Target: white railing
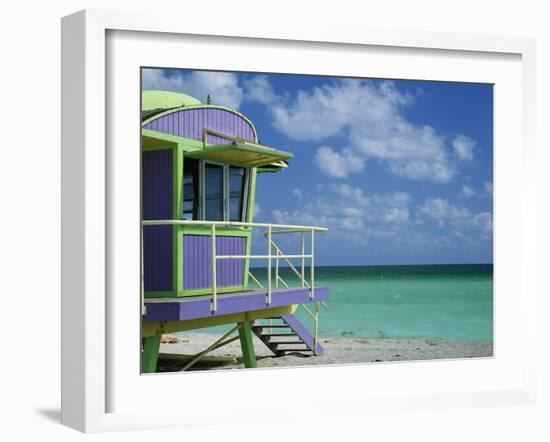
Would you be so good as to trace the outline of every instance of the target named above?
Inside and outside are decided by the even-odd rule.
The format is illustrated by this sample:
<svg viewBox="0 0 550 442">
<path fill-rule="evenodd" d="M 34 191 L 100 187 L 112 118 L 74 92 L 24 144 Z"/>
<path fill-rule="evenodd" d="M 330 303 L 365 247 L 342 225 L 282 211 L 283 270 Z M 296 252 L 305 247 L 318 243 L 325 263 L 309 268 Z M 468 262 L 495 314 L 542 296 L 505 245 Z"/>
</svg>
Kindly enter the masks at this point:
<svg viewBox="0 0 550 442">
<path fill-rule="evenodd" d="M 255 277 L 249 271 L 249 276 L 255 284 L 266 291 L 266 307 L 272 303 L 273 280 L 272 273 L 273 262 L 275 262 L 275 289 L 279 289 L 279 283 L 288 288 L 289 286 L 279 274 L 280 260 L 284 260 L 295 275 L 299 278 L 300 286 L 309 288 L 309 299 L 314 302 L 315 296 L 314 246 L 315 232 L 326 232 L 328 228 L 296 225 L 285 225 L 265 223 L 254 223 L 227 221 L 164 220 L 143 220 L 142 226 L 174 225 L 191 226 L 201 226 L 210 228 L 212 253 L 211 268 L 212 278 L 211 311 L 217 311 L 217 300 L 218 294 L 216 269 L 218 260 L 233 259 L 252 259 L 267 260 L 267 288 L 263 287 Z M 264 235 L 267 240 L 267 255 L 250 254 L 238 255 L 218 255 L 216 248 L 217 227 L 234 227 L 249 230 L 256 228 L 265 229 Z M 285 255 L 274 240 L 272 236 L 297 233 L 301 235 L 300 241 L 301 253 Z M 314 348 L 317 349 L 319 302 L 315 302 L 313 313 L 307 306 L 300 304 L 314 321 Z M 306 278 L 305 269 L 307 259 L 310 259 L 310 269 L 309 282 Z M 306 234 L 310 234 L 310 251 L 306 254 Z M 300 271 L 292 264 L 291 260 L 300 260 Z M 142 285 L 142 307 L 144 302 L 143 283 Z M 322 305 L 326 307 L 325 303 L 321 301 Z"/>
<path fill-rule="evenodd" d="M 296 225 L 283 225 L 264 223 L 253 223 L 225 221 L 167 220 L 144 220 L 142 226 L 169 225 L 200 226 L 210 227 L 212 241 L 212 259 L 211 263 L 212 275 L 212 298 L 211 307 L 212 311 L 217 311 L 217 305 L 216 264 L 218 260 L 229 259 L 267 259 L 267 283 L 266 304 L 270 306 L 272 297 L 272 277 L 271 272 L 274 259 L 276 263 L 276 287 L 280 281 L 278 271 L 280 259 L 284 259 L 297 274 L 296 268 L 291 264 L 291 259 L 301 259 L 301 270 L 299 274 L 302 287 L 310 287 L 310 299 L 313 300 L 315 295 L 314 272 L 314 232 L 326 232 L 328 228 Z M 254 255 L 250 254 L 238 255 L 216 255 L 216 238 L 217 234 L 216 227 L 265 228 L 268 247 L 266 255 Z M 301 253 L 285 255 L 273 240 L 273 235 L 290 233 L 301 233 Z M 311 236 L 310 253 L 305 254 L 305 240 L 304 235 L 309 232 Z M 305 280 L 305 259 L 310 259 L 310 283 Z M 276 254 L 272 254 L 275 248 Z"/>
</svg>

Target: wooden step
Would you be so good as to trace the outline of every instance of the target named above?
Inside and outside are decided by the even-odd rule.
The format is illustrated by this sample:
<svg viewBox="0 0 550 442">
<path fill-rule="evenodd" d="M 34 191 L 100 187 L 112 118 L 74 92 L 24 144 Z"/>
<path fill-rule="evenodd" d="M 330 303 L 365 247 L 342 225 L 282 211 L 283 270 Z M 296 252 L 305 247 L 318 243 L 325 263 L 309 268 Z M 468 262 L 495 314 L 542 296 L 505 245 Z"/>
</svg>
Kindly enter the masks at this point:
<svg viewBox="0 0 550 442">
<path fill-rule="evenodd" d="M 292 329 L 301 340 L 307 345 L 309 349 L 316 349 L 313 353 L 319 356 L 323 355 L 324 350 L 320 343 L 317 341 L 315 346 L 315 341 L 314 337 L 304 326 L 292 313 L 287 315 L 282 315 L 281 317 Z"/>
<path fill-rule="evenodd" d="M 312 350 L 308 348 L 303 349 L 303 348 L 299 349 L 277 349 L 278 354 L 279 353 L 288 352 L 312 352 Z"/>
<path fill-rule="evenodd" d="M 301 341 L 269 341 L 270 344 L 279 345 L 288 345 L 293 344 L 306 345 Z"/>
<path fill-rule="evenodd" d="M 290 328 L 289 326 L 285 324 L 286 325 L 278 324 L 274 325 L 258 324 L 254 324 L 253 327 L 256 328 Z"/>
<path fill-rule="evenodd" d="M 313 352 L 313 347 L 314 339 L 312 335 L 294 315 L 291 314 L 278 317 L 264 318 L 262 320 L 270 319 L 277 320 L 276 324 L 260 323 L 258 320 L 253 322 L 252 329 L 255 335 L 277 356 L 283 356 L 288 353 L 294 352 L 303 353 L 311 353 L 319 355 L 323 355 L 323 349 L 319 343 L 317 343 L 317 352 Z M 271 328 L 282 331 L 286 328 L 291 332 L 288 333 L 271 333 L 266 330 Z M 291 341 L 289 340 L 282 340 L 278 341 L 273 339 L 278 338 L 291 337 L 298 340 Z M 289 344 L 292 348 L 280 348 Z M 298 346 L 303 346 L 306 348 L 295 348 Z"/>
</svg>

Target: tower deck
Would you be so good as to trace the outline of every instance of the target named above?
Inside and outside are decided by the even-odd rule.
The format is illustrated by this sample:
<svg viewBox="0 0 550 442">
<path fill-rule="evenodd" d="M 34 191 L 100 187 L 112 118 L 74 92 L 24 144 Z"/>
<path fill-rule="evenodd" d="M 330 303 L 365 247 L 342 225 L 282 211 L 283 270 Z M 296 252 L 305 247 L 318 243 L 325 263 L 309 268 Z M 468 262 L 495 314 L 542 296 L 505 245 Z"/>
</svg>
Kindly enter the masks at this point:
<svg viewBox="0 0 550 442">
<path fill-rule="evenodd" d="M 306 287 L 290 288 L 273 289 L 270 306 L 266 304 L 267 291 L 260 289 L 222 295 L 217 298 L 217 311 L 211 311 L 211 295 L 177 298 L 145 299 L 147 313 L 143 318 L 144 321 L 184 321 L 217 317 L 234 314 L 258 311 L 301 304 L 305 304 L 328 300 L 329 291 L 327 287 L 316 287 L 314 293 L 314 299 L 310 299 L 309 294 L 310 290 Z"/>
</svg>

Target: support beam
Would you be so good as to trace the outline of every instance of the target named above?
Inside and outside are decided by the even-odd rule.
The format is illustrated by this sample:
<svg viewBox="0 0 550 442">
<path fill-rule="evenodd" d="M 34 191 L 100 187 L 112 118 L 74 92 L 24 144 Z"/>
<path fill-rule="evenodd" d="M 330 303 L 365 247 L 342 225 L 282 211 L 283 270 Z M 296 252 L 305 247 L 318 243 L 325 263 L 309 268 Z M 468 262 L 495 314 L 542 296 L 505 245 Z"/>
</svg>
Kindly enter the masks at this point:
<svg viewBox="0 0 550 442">
<path fill-rule="evenodd" d="M 245 368 L 256 368 L 256 357 L 252 337 L 252 329 L 250 321 L 246 321 L 239 323 L 239 333 Z"/>
<path fill-rule="evenodd" d="M 208 353 L 212 351 L 237 339 L 236 337 L 230 339 L 226 339 L 240 326 L 237 325 L 206 349 L 194 356 L 194 358 L 187 364 L 183 367 L 181 371 L 184 371 L 188 369 L 192 366 Z"/>
<path fill-rule="evenodd" d="M 143 349 L 142 356 L 141 373 L 155 373 L 157 368 L 157 364 L 160 346 L 160 335 L 156 335 L 143 338 Z"/>
</svg>

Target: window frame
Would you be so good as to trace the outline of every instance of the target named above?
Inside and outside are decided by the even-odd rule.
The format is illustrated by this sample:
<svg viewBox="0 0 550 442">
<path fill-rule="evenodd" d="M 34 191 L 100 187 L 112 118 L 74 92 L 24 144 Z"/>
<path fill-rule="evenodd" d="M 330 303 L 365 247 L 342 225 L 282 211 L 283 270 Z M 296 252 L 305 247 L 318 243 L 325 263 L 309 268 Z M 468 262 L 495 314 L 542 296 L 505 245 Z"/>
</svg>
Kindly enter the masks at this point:
<svg viewBox="0 0 550 442">
<path fill-rule="evenodd" d="M 205 182 L 205 168 L 206 164 L 210 164 L 222 167 L 223 180 L 223 190 L 222 194 L 223 202 L 223 221 L 230 221 L 230 197 L 229 180 L 230 176 L 229 171 L 229 167 L 238 167 L 244 169 L 244 186 L 242 194 L 242 204 L 240 218 L 237 222 L 246 222 L 248 213 L 250 189 L 250 168 L 241 166 L 237 166 L 208 160 L 199 160 L 199 188 L 199 207 L 198 212 L 200 221 L 206 221 L 205 216 L 206 205 Z"/>
<path fill-rule="evenodd" d="M 202 203 L 201 200 L 201 189 L 200 185 L 201 179 L 201 169 L 200 161 L 189 157 L 183 156 L 182 172 L 181 177 L 181 209 L 179 215 L 179 219 L 186 220 L 185 213 L 186 215 L 185 206 L 185 177 L 186 179 L 185 170 L 185 162 L 188 161 L 193 160 L 197 161 L 197 177 L 199 182 L 197 190 L 198 196 L 192 200 L 193 204 L 194 204 L 196 200 L 197 205 L 197 209 L 193 208 L 191 212 L 192 217 L 188 220 L 193 220 L 194 213 L 198 214 L 197 215 L 197 221 L 202 217 L 201 210 Z"/>
<path fill-rule="evenodd" d="M 221 163 L 216 162 L 199 160 L 199 210 L 200 216 L 199 220 L 204 221 L 206 220 L 205 211 L 206 213 L 206 188 L 205 184 L 206 170 L 206 164 L 210 164 L 222 167 L 222 221 L 226 221 L 226 211 L 227 207 L 226 196 L 227 191 L 226 186 L 226 174 L 225 165 Z"/>
</svg>

